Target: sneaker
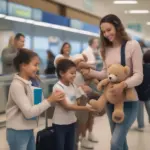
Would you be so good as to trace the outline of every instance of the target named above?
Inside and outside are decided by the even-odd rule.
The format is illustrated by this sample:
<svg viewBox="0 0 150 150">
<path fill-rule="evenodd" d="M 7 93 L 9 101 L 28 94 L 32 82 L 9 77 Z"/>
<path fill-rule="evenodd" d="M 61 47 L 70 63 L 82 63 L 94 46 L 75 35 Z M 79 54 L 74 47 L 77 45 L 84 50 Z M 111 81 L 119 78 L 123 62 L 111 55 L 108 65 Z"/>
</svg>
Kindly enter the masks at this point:
<svg viewBox="0 0 150 150">
<path fill-rule="evenodd" d="M 93 144 L 88 141 L 87 139 L 83 138 L 81 142 L 81 147 L 83 148 L 90 149 L 94 149 Z"/>
<path fill-rule="evenodd" d="M 138 128 L 135 130 L 142 132 L 144 131 L 144 128 Z"/>
<path fill-rule="evenodd" d="M 95 143 L 98 143 L 100 141 L 92 134 L 94 133 L 89 133 L 88 140 Z"/>
<path fill-rule="evenodd" d="M 132 129 L 138 131 L 140 132 L 143 132 L 144 130 L 144 128 L 143 128 L 136 127 Z"/>
</svg>

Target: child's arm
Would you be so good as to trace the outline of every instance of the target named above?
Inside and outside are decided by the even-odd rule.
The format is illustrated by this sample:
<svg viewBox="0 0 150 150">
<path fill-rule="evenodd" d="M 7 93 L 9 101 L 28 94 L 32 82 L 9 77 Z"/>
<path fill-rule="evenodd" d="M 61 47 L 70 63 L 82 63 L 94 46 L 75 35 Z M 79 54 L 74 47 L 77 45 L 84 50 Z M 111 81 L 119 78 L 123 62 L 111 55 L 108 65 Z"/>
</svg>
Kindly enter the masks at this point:
<svg viewBox="0 0 150 150">
<path fill-rule="evenodd" d="M 80 110 L 91 111 L 95 111 L 95 110 L 88 106 L 79 106 L 76 104 L 68 104 L 66 100 L 63 100 L 58 103 L 64 108 L 68 110 L 72 110 L 76 111 Z"/>
<path fill-rule="evenodd" d="M 31 100 L 30 100 L 25 92 L 25 90 L 23 86 L 21 84 L 17 83 L 13 83 L 10 88 L 10 93 L 13 100 L 17 106 L 21 111 L 25 117 L 26 118 L 28 119 L 38 116 L 47 109 L 51 106 L 50 102 L 58 101 L 62 99 L 63 101 L 64 97 L 64 94 L 60 93 L 55 93 L 57 92 L 52 93 L 52 95 L 50 95 L 47 99 L 42 101 L 41 103 L 37 105 L 33 105 L 31 104 Z"/>
</svg>

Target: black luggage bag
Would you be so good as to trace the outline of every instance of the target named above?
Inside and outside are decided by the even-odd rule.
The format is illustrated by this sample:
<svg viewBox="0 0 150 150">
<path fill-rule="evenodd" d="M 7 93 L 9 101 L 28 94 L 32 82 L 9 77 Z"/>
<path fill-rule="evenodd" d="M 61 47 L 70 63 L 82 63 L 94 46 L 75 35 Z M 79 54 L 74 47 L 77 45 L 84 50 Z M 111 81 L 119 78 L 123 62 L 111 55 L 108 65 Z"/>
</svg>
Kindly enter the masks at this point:
<svg viewBox="0 0 150 150">
<path fill-rule="evenodd" d="M 36 142 L 36 150 L 55 150 L 55 132 L 53 127 L 48 127 L 48 121 L 47 112 L 45 112 L 46 124 L 45 122 L 46 126 L 45 129 L 42 130 L 37 133 Z"/>
</svg>

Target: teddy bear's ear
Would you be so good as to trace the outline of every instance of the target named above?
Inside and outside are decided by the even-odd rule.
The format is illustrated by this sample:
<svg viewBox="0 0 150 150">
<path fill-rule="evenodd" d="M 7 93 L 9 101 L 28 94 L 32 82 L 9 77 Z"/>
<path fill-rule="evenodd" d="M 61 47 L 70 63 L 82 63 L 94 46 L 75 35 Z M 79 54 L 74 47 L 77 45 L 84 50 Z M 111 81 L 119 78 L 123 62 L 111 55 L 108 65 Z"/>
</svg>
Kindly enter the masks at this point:
<svg viewBox="0 0 150 150">
<path fill-rule="evenodd" d="M 130 74 L 130 68 L 127 66 L 125 66 L 124 69 L 125 74 L 128 75 Z"/>
</svg>

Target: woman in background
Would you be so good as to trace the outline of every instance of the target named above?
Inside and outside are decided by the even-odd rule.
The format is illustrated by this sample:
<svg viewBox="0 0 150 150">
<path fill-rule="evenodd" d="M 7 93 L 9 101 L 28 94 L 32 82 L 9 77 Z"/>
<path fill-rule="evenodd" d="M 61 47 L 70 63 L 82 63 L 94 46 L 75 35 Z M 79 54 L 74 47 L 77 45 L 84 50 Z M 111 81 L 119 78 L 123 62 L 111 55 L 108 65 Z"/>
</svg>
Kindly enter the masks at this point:
<svg viewBox="0 0 150 150">
<path fill-rule="evenodd" d="M 73 58 L 70 56 L 71 49 L 71 45 L 67 42 L 65 42 L 62 46 L 61 51 L 60 49 L 60 54 L 56 56 L 55 60 L 54 61 L 54 66 L 56 67 L 58 63 L 62 58 L 71 59 Z"/>
<path fill-rule="evenodd" d="M 55 72 L 54 60 L 55 58 L 54 54 L 49 50 L 47 52 L 47 68 L 45 70 L 45 74 L 54 74 Z"/>
</svg>

